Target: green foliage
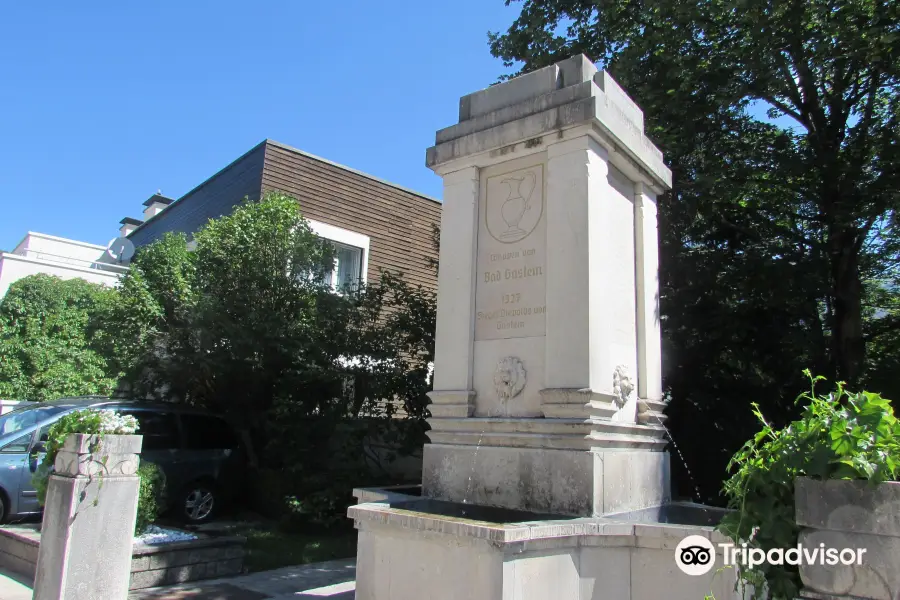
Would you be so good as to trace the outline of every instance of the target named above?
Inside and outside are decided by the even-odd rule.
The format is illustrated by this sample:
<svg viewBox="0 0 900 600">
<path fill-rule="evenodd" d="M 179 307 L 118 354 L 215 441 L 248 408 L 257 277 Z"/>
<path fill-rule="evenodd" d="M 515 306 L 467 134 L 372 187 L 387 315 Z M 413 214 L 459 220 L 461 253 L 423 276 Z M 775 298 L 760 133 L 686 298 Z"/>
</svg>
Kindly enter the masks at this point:
<svg viewBox="0 0 900 600">
<path fill-rule="evenodd" d="M 13 283 L 0 302 L 0 398 L 26 399 L 35 401 L 52 400 L 65 396 L 94 395 L 109 395 L 116 387 L 118 373 L 104 350 L 108 345 L 107 335 L 103 326 L 106 316 L 115 304 L 116 291 L 78 279 L 65 280 L 42 274 L 27 277 Z"/>
<path fill-rule="evenodd" d="M 755 397 L 774 426 L 796 419 L 797 408 L 784 400 L 803 390 L 802 367 L 900 398 L 900 382 L 890 375 L 900 362 L 896 301 L 900 288 L 898 210 L 900 175 L 900 98 L 898 82 L 900 4 L 871 0 L 825 0 L 800 3 L 640 0 L 513 0 L 522 11 L 505 33 L 491 35 L 491 52 L 527 72 L 581 52 L 602 63 L 643 110 L 646 134 L 662 149 L 673 174 L 675 190 L 659 197 L 660 254 L 660 307 L 664 346 L 664 380 L 672 397 L 668 422 L 707 501 L 715 501 L 729 458 L 752 433 L 753 419 L 748 400 Z M 683 476 L 682 487 L 693 491 L 693 482 Z M 777 112 L 774 119 L 763 115 L 768 108 Z"/>
<path fill-rule="evenodd" d="M 346 519 L 346 510 L 348 502 L 345 498 L 346 490 L 339 488 L 330 488 L 324 490 L 313 492 L 301 498 L 291 496 L 287 498 L 287 505 L 294 519 L 298 519 L 307 524 L 327 528 L 333 527 Z"/>
<path fill-rule="evenodd" d="M 195 235 L 196 249 L 189 252 L 185 236 L 168 234 L 160 241 L 139 250 L 121 286 L 123 312 L 115 317 L 117 328 L 130 332 L 121 354 L 134 358 L 127 377 L 138 393 L 171 397 L 190 403 L 208 406 L 253 424 L 281 393 L 305 396 L 309 388 L 308 368 L 318 366 L 322 371 L 337 350 L 329 339 L 327 311 L 339 298 L 330 298 L 323 280 L 324 266 L 332 255 L 300 216 L 295 199 L 273 193 L 261 202 L 243 205 L 227 216 L 212 221 Z"/>
<path fill-rule="evenodd" d="M 136 520 L 135 535 L 140 535 L 146 530 L 148 526 L 156 522 L 160 512 L 165 505 L 166 484 L 164 472 L 154 463 L 142 461 L 137 473 L 140 478 L 140 484 Z"/>
<path fill-rule="evenodd" d="M 357 537 L 355 530 L 341 531 L 328 530 L 323 532 L 309 533 L 286 532 L 270 524 L 262 523 L 236 525 L 230 532 L 246 538 L 244 565 L 251 573 L 276 569 L 284 567 L 354 557 L 356 553 Z"/>
<path fill-rule="evenodd" d="M 39 503 L 43 506 L 46 500 L 47 483 L 58 453 L 63 446 L 67 437 L 71 434 L 84 434 L 97 436 L 90 451 L 95 451 L 99 446 L 104 435 L 134 434 L 139 425 L 133 416 L 120 416 L 112 410 L 85 409 L 70 412 L 62 416 L 49 428 L 47 441 L 45 442 L 44 457 L 33 477 L 33 484 L 37 490 Z"/>
<path fill-rule="evenodd" d="M 829 395 L 816 395 L 815 387 L 822 377 L 813 378 L 806 372 L 812 383 L 810 390 L 798 397 L 797 404 L 805 404 L 800 418 L 781 429 L 772 428 L 754 403 L 754 412 L 764 427 L 736 453 L 728 468 L 734 472 L 725 485 L 729 507 L 735 509 L 718 527 L 737 544 L 746 542 L 765 551 L 775 548 L 791 548 L 797 545 L 799 532 L 795 521 L 794 480 L 801 476 L 819 479 L 862 479 L 877 483 L 900 478 L 900 421 L 895 417 L 889 400 L 870 392 L 849 393 L 840 383 Z M 741 570 L 742 579 L 755 587 L 756 597 L 789 600 L 797 597 L 800 584 L 797 568 L 789 565 L 780 566 L 764 565 L 751 571 Z"/>
<path fill-rule="evenodd" d="M 121 285 L 119 309 L 112 314 L 110 329 L 121 332 L 113 354 L 122 358 L 126 379 L 136 393 L 203 406 L 243 423 L 258 441 L 264 464 L 285 471 L 290 486 L 276 494 L 282 504 L 287 497 L 306 498 L 323 473 L 346 483 L 367 470 L 381 472 L 395 456 L 420 449 L 424 438 L 429 369 L 434 354 L 435 293 L 406 283 L 400 274 L 384 273 L 374 282 L 336 293 L 325 282 L 325 274 L 333 269 L 334 248 L 313 234 L 293 198 L 273 192 L 258 202 L 246 202 L 227 216 L 213 220 L 195 234 L 191 252 L 184 236 L 171 234 L 139 251 Z M 342 498 L 349 492 L 349 483 L 335 493 Z M 350 418 L 357 424 L 348 430 L 344 425 Z"/>
</svg>

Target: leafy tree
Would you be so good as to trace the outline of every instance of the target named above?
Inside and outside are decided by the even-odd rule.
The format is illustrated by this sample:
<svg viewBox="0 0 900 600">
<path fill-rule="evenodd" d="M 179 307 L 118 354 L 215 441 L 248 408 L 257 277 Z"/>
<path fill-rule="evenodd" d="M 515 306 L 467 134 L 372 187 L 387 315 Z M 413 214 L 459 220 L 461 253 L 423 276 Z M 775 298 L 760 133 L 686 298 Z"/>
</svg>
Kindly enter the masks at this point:
<svg viewBox="0 0 900 600">
<path fill-rule="evenodd" d="M 0 397 L 38 401 L 51 400 L 66 396 L 109 394 L 116 388 L 118 373 L 104 350 L 108 346 L 104 323 L 115 303 L 116 291 L 81 279 L 63 280 L 52 276 L 40 274 L 24 278 L 12 284 L 0 304 Z"/>
<path fill-rule="evenodd" d="M 378 281 L 336 294 L 324 279 L 333 266 L 333 247 L 313 234 L 293 198 L 273 192 L 257 203 L 246 203 L 227 216 L 211 221 L 194 235 L 195 248 L 189 251 L 186 236 L 171 234 L 139 251 L 121 285 L 121 299 L 113 320 L 122 340 L 116 350 L 136 394 L 205 406 L 227 414 L 246 425 L 260 442 L 269 467 L 286 469 L 292 480 L 302 480 L 292 492 L 336 485 L 341 478 L 338 467 L 358 483 L 359 468 L 378 466 L 382 458 L 372 455 L 373 445 L 383 445 L 388 454 L 422 447 L 429 362 L 433 360 L 434 294 L 406 284 L 398 274 L 384 273 Z M 335 438 L 347 440 L 340 448 L 335 448 Z M 317 505 L 333 506 L 332 500 Z"/>
<path fill-rule="evenodd" d="M 661 292 L 666 384 L 673 398 L 668 415 L 676 440 L 703 439 L 702 445 L 681 444 L 704 495 L 716 496 L 728 458 L 752 432 L 749 403 L 755 399 L 774 424 L 794 419 L 797 409 L 787 400 L 802 389 L 804 367 L 853 383 L 881 381 L 883 387 L 865 386 L 897 398 L 896 382 L 884 376 L 884 368 L 897 362 L 896 329 L 898 178 L 900 174 L 898 67 L 900 56 L 900 5 L 880 0 L 816 0 L 811 2 L 639 0 L 524 0 L 520 16 L 504 34 L 490 34 L 491 52 L 527 72 L 580 52 L 600 61 L 644 109 L 647 134 L 659 144 L 672 168 L 676 189 L 660 198 Z M 767 109 L 766 120 L 753 116 Z"/>
<path fill-rule="evenodd" d="M 251 422 L 270 408 L 276 397 L 286 395 L 302 403 L 322 395 L 309 392 L 326 384 L 312 373 L 322 374 L 337 355 L 329 315 L 337 314 L 340 299 L 327 291 L 323 273 L 331 251 L 313 234 L 299 213 L 296 200 L 280 195 L 271 195 L 262 202 L 241 206 L 228 216 L 214 220 L 195 234 L 196 249 L 190 251 L 184 234 L 167 234 L 161 241 L 139 250 L 122 284 L 122 310 L 117 314 L 120 328 L 129 332 L 120 353 L 132 362 L 129 379 L 139 393 L 175 399 L 194 404 L 207 405 Z"/>
</svg>

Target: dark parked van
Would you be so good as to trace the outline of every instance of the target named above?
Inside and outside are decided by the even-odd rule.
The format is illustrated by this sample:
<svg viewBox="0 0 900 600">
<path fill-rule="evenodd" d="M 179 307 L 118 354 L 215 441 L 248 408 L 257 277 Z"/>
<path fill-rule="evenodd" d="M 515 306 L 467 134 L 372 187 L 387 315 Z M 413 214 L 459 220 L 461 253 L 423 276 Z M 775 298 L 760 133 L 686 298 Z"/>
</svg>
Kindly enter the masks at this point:
<svg viewBox="0 0 900 600">
<path fill-rule="evenodd" d="M 120 414 L 134 416 L 141 426 L 137 432 L 143 436 L 141 460 L 157 464 L 165 474 L 168 506 L 180 518 L 190 523 L 201 523 L 208 520 L 239 491 L 245 468 L 245 453 L 239 433 L 225 419 L 208 412 L 174 404 L 157 404 L 93 397 L 65 399 L 46 403 L 35 403 L 0 416 L 0 522 L 41 512 L 31 477 L 43 459 L 43 448 L 51 425 L 68 412 L 89 408 L 115 411 Z"/>
</svg>

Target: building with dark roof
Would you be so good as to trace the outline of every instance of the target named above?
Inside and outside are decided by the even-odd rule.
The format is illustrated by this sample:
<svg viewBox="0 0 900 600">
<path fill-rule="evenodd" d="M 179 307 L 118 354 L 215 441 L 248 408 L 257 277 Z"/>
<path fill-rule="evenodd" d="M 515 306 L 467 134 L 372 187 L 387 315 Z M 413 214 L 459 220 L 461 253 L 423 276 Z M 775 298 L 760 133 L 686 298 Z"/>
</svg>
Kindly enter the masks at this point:
<svg viewBox="0 0 900 600">
<path fill-rule="evenodd" d="M 441 209 L 440 201 L 373 176 L 267 139 L 259 144 L 177 200 L 156 193 L 144 202 L 144 221 L 128 218 L 122 220 L 124 234 L 138 247 L 151 243 L 167 232 L 181 232 L 190 236 L 212 219 L 228 214 L 243 201 L 258 201 L 266 192 L 279 191 L 297 198 L 303 215 L 317 234 L 331 241 L 337 248 L 337 260 L 332 280 L 335 285 L 377 279 L 381 270 L 403 273 L 406 281 L 436 290 L 437 278 L 433 265 L 437 258 L 433 235 L 440 223 Z"/>
</svg>

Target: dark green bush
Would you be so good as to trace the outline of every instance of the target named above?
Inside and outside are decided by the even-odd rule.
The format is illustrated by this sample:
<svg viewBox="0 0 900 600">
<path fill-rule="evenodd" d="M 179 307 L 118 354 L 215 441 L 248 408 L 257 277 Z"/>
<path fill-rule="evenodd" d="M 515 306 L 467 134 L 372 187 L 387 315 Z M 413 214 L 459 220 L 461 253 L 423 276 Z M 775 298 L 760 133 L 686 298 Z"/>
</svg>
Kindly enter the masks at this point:
<svg viewBox="0 0 900 600">
<path fill-rule="evenodd" d="M 288 529 L 329 529 L 349 523 L 347 516 L 347 509 L 353 502 L 352 489 L 347 486 L 335 485 L 322 490 L 298 496 L 290 496 L 285 499 L 289 513 L 281 523 Z"/>
<path fill-rule="evenodd" d="M 140 478 L 140 483 L 135 531 L 135 535 L 140 535 L 152 524 L 156 521 L 165 504 L 165 489 L 166 485 L 164 473 L 156 464 L 142 461 L 137 473 Z"/>
</svg>

